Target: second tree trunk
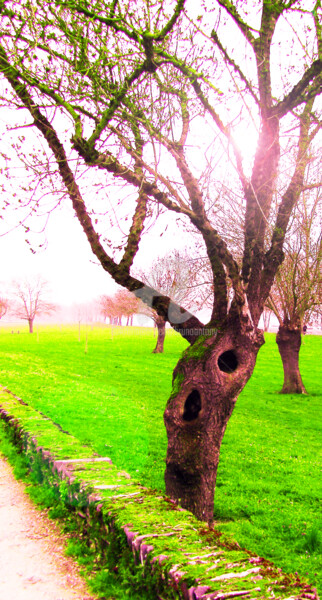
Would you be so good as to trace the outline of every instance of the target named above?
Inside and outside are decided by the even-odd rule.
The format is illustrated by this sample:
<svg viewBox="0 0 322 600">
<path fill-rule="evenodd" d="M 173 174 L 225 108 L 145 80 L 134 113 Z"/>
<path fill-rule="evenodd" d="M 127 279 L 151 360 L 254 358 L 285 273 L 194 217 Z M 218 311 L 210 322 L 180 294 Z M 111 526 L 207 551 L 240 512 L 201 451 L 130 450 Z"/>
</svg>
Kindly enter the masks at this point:
<svg viewBox="0 0 322 600">
<path fill-rule="evenodd" d="M 301 329 L 300 324 L 295 326 L 284 324 L 279 327 L 276 340 L 282 361 L 284 373 L 284 381 L 281 393 L 293 393 L 298 394 L 307 393 L 302 380 L 299 367 L 299 355 L 301 344 Z"/>
<path fill-rule="evenodd" d="M 160 316 L 158 316 L 155 321 L 155 322 L 157 326 L 158 334 L 156 346 L 154 350 L 153 349 L 153 353 L 163 353 L 164 346 L 164 342 L 166 331 L 165 326 L 166 328 L 166 322 L 164 318 Z"/>
</svg>

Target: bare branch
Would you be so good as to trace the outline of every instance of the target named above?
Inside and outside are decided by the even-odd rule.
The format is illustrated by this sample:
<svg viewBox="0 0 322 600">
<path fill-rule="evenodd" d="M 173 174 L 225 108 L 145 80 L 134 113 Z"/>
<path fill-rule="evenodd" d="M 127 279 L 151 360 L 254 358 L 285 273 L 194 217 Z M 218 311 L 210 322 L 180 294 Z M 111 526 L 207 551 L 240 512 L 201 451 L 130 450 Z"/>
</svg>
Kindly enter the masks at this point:
<svg viewBox="0 0 322 600">
<path fill-rule="evenodd" d="M 244 82 L 247 89 L 250 93 L 254 100 L 258 106 L 260 105 L 259 100 L 251 84 L 246 77 L 242 71 L 240 67 L 229 55 L 227 51 L 223 46 L 217 34 L 214 29 L 211 33 L 211 37 L 216 45 L 222 53 L 226 62 L 233 67 L 234 71 L 239 75 L 240 79 Z"/>
<path fill-rule="evenodd" d="M 218 0 L 218 4 L 225 8 L 227 12 L 233 19 L 239 28 L 242 33 L 250 44 L 253 46 L 255 41 L 255 39 L 251 31 L 251 29 L 243 20 L 239 14 L 236 8 L 230 0 Z"/>
<path fill-rule="evenodd" d="M 272 116 L 275 115 L 280 118 L 299 105 L 313 98 L 322 93 L 322 59 L 316 59 L 306 71 L 299 82 L 296 84 L 286 97 L 274 106 L 271 111 Z M 313 81 L 312 85 L 309 84 Z"/>
</svg>

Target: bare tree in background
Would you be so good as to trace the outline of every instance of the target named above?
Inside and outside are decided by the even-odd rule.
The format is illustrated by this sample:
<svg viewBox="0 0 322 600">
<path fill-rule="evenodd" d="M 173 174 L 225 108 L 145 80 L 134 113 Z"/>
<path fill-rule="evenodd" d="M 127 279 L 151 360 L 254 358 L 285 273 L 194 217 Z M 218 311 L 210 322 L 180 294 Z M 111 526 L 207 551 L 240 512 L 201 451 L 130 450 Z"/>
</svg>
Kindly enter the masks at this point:
<svg viewBox="0 0 322 600">
<path fill-rule="evenodd" d="M 281 393 L 307 393 L 302 380 L 299 365 L 299 355 L 301 344 L 301 334 L 304 326 L 310 319 L 311 314 L 317 311 L 321 307 L 322 291 L 322 238 L 321 229 L 322 221 L 321 217 L 322 201 L 321 190 L 318 190 L 314 199 L 312 201 L 312 194 L 303 194 L 297 208 L 292 224 L 286 246 L 286 256 L 277 274 L 267 302 L 268 307 L 278 319 L 279 327 L 276 339 L 283 365 L 284 375 L 284 381 Z"/>
<path fill-rule="evenodd" d="M 81 303 L 74 303 L 71 307 L 72 319 L 78 323 L 78 341 L 81 342 L 81 324 L 84 323 L 86 327 L 89 323 L 93 323 L 98 316 L 100 312 L 99 306 L 94 301 L 89 302 Z"/>
<path fill-rule="evenodd" d="M 121 316 L 113 297 L 106 295 L 102 295 L 99 299 L 100 311 L 105 319 L 109 319 L 109 322 L 112 326 L 116 321 L 119 325 L 119 320 Z"/>
<path fill-rule="evenodd" d="M 322 51 L 321 1 L 313 0 L 307 10 L 307 0 L 263 1 L 214 0 L 210 5 L 188 1 L 120 0 L 116 2 L 58 2 L 8 0 L 1 5 L 0 71 L 5 79 L 1 103 L 16 112 L 16 126 L 23 125 L 13 146 L 9 144 L 7 154 L 17 153 L 28 167 L 25 177 L 21 221 L 48 208 L 41 184 L 59 192 L 58 174 L 94 254 L 113 279 L 149 304 L 191 344 L 174 369 L 172 391 L 164 415 L 168 438 L 165 480 L 167 493 L 201 519 L 213 523 L 214 492 L 221 441 L 239 395 L 253 373 L 258 351 L 265 339 L 257 326 L 277 271 L 283 260 L 283 246 L 291 214 L 303 190 L 308 156 L 321 127 Z M 132 266 L 140 253 L 142 232 L 153 232 L 149 225 L 167 212 L 169 224 L 178 235 L 187 224 L 199 232 L 211 266 L 213 298 L 212 315 L 206 325 L 185 309 L 134 276 Z M 243 219 L 243 244 L 241 260 L 227 245 L 211 215 L 213 203 L 218 201 L 218 181 L 237 182 L 239 192 L 235 210 Z M 4 179 L 5 212 L 16 202 Z M 252 131 L 259 132 L 251 162 L 248 150 Z M 3 171 L 13 177 L 9 161 Z M 270 217 L 273 209 L 275 217 L 271 228 Z"/>
<path fill-rule="evenodd" d="M 176 304 L 183 305 L 189 309 L 195 309 L 200 308 L 200 290 L 203 280 L 198 281 L 201 261 L 191 259 L 187 250 L 175 251 L 155 260 L 148 272 L 139 271 L 138 278 L 151 288 L 170 298 Z M 148 316 L 153 320 L 157 328 L 157 341 L 153 353 L 162 353 L 164 350 L 164 343 L 166 332 L 166 318 L 158 313 L 156 310 L 142 303 L 139 312 Z"/>
<path fill-rule="evenodd" d="M 99 301 L 101 314 L 110 321 L 110 324 L 122 325 L 122 316 L 126 317 L 127 321 L 126 325 L 133 325 L 133 317 L 138 311 L 140 301 L 136 296 L 127 290 L 123 289 L 119 289 L 114 296 L 102 295 Z"/>
<path fill-rule="evenodd" d="M 126 317 L 126 326 L 133 325 L 133 316 L 138 312 L 139 300 L 134 294 L 125 289 L 119 289 L 116 293 L 113 299 L 120 313 L 120 315 Z"/>
<path fill-rule="evenodd" d="M 3 297 L 0 297 L 0 320 L 6 314 L 8 310 L 9 304 L 7 299 Z"/>
<path fill-rule="evenodd" d="M 13 287 L 13 293 L 14 299 L 12 306 L 11 312 L 15 317 L 28 321 L 29 333 L 33 333 L 34 322 L 35 318 L 45 314 L 48 315 L 55 311 L 55 305 L 54 305 L 46 300 L 46 296 L 48 295 L 48 283 L 40 277 L 37 278 L 14 282 Z"/>
<path fill-rule="evenodd" d="M 166 332 L 166 320 L 163 316 L 158 314 L 153 308 L 147 305 L 141 301 L 138 309 L 138 313 L 146 316 L 150 318 L 153 322 L 157 330 L 157 340 L 155 348 L 152 351 L 152 353 L 163 353 L 164 349 L 164 343 Z"/>
<path fill-rule="evenodd" d="M 272 311 L 269 308 L 265 307 L 262 314 L 263 318 L 264 332 L 266 332 L 269 330 L 270 320 L 272 315 Z"/>
</svg>

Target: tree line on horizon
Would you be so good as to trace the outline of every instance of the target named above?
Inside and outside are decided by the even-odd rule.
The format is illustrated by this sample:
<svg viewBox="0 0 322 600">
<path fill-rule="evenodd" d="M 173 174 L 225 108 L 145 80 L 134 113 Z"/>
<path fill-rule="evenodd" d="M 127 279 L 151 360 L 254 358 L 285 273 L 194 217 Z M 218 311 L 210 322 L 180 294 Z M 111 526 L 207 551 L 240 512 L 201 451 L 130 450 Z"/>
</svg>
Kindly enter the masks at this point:
<svg viewBox="0 0 322 600">
<path fill-rule="evenodd" d="M 267 301 L 263 315 L 264 331 L 268 331 L 270 315 L 274 314 L 278 321 L 278 328 L 276 339 L 284 370 L 284 382 L 281 393 L 307 393 L 301 377 L 299 366 L 299 355 L 301 343 L 301 336 L 313 322 L 322 327 L 321 276 L 321 264 L 322 260 L 320 244 L 321 232 L 317 237 L 313 235 L 318 225 L 317 218 L 321 204 L 318 195 L 313 206 L 309 212 L 304 201 L 302 205 L 302 212 L 294 218 L 296 226 L 289 237 L 286 257 L 279 271 Z M 187 248 L 166 255 L 153 263 L 148 273 L 141 272 L 140 276 L 145 283 L 189 308 L 194 310 L 207 307 L 208 299 L 211 295 L 211 283 L 208 265 L 205 259 L 191 260 Z M 126 326 L 133 325 L 133 315 L 143 315 L 151 319 L 157 331 L 157 341 L 152 353 L 163 353 L 166 333 L 166 320 L 134 294 L 121 287 L 114 295 L 103 295 L 95 301 L 95 312 L 100 315 L 112 325 L 122 326 L 124 317 Z M 34 320 L 41 315 L 53 313 L 60 307 L 46 300 L 49 290 L 47 283 L 41 276 L 16 282 L 12 286 L 11 300 L 4 296 L 0 296 L 0 319 L 8 312 L 13 316 L 27 321 L 30 333 L 34 332 Z M 76 304 L 73 308 L 74 318 L 79 323 L 93 321 L 93 302 L 84 305 Z M 297 337 L 298 342 L 295 353 L 291 354 L 294 343 L 290 348 L 287 335 L 283 337 L 285 330 Z"/>
</svg>

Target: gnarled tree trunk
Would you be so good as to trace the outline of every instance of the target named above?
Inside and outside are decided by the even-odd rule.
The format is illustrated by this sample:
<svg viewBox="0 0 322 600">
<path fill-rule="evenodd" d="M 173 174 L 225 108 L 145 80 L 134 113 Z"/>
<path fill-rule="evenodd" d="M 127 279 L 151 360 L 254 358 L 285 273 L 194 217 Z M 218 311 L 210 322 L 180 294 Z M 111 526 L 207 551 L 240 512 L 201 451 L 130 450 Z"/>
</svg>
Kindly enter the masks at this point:
<svg viewBox="0 0 322 600">
<path fill-rule="evenodd" d="M 305 394 L 307 393 L 302 380 L 299 368 L 299 353 L 301 345 L 301 327 L 300 322 L 293 326 L 289 323 L 283 323 L 279 328 L 276 338 L 276 340 L 282 361 L 284 373 L 284 380 L 283 387 L 280 393 L 288 393 Z"/>
<path fill-rule="evenodd" d="M 164 342 L 166 331 L 166 323 L 165 319 L 161 316 L 157 315 L 155 319 L 155 321 L 157 328 L 158 334 L 156 346 L 153 351 L 153 353 L 163 353 L 164 347 Z"/>
<path fill-rule="evenodd" d="M 212 524 L 214 509 L 214 493 L 221 442 L 228 422 L 239 394 L 249 379 L 253 371 L 258 351 L 264 340 L 260 332 L 251 332 L 237 335 L 232 326 L 223 334 L 208 337 L 202 336 L 188 349 L 180 360 L 174 372 L 172 393 L 165 411 L 164 417 L 168 438 L 168 446 L 165 477 L 167 494 L 196 515 L 199 519 Z"/>
</svg>

